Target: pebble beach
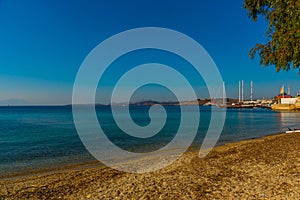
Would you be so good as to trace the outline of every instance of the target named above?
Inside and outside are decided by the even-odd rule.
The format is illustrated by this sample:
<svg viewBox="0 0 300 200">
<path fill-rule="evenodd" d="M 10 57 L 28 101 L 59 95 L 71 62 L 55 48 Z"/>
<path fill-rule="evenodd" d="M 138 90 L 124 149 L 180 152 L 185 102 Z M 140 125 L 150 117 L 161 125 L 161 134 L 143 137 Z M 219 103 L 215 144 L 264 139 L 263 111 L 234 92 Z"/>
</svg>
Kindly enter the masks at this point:
<svg viewBox="0 0 300 200">
<path fill-rule="evenodd" d="M 232 143 L 216 147 L 204 158 L 200 158 L 197 151 L 191 151 L 186 153 L 172 164 L 165 168 L 154 172 L 140 174 L 121 172 L 104 166 L 76 167 L 66 169 L 42 174 L 35 173 L 25 176 L 4 178 L 0 180 L 0 199 L 176 199 L 296 199 L 300 199 L 300 133 L 293 133 L 291 134 L 279 134 L 268 136 L 261 138 Z"/>
</svg>

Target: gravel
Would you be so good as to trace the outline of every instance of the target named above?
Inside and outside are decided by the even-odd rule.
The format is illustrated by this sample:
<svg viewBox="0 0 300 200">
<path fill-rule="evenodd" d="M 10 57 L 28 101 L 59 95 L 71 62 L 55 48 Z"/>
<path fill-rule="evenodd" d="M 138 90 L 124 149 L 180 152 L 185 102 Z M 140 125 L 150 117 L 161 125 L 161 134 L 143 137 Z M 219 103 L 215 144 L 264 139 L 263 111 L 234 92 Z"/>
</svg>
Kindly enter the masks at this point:
<svg viewBox="0 0 300 200">
<path fill-rule="evenodd" d="M 0 199 L 294 199 L 300 199 L 300 133 L 295 133 L 291 134 L 281 134 L 269 136 L 263 138 L 233 143 L 214 148 L 205 158 L 198 158 L 198 151 L 188 152 L 182 156 L 171 165 L 156 172 L 138 174 L 122 172 L 101 166 L 80 169 L 76 168 L 72 168 L 53 173 L 37 175 L 37 174 L 21 178 L 16 177 L 12 179 L 0 180 Z"/>
</svg>

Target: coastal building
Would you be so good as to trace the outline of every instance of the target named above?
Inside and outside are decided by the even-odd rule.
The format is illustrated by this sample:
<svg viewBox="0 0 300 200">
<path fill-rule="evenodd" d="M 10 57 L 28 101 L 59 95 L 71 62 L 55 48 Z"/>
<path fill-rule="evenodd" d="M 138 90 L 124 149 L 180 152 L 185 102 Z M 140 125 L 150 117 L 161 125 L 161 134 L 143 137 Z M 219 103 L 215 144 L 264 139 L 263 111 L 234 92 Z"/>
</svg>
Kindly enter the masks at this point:
<svg viewBox="0 0 300 200">
<path fill-rule="evenodd" d="M 280 90 L 280 94 L 275 97 L 275 102 L 272 106 L 271 108 L 274 110 L 281 111 L 291 111 L 300 110 L 300 96 L 292 97 L 290 94 L 290 88 L 288 93 L 287 95 L 284 91 L 284 86 L 282 86 Z"/>
</svg>

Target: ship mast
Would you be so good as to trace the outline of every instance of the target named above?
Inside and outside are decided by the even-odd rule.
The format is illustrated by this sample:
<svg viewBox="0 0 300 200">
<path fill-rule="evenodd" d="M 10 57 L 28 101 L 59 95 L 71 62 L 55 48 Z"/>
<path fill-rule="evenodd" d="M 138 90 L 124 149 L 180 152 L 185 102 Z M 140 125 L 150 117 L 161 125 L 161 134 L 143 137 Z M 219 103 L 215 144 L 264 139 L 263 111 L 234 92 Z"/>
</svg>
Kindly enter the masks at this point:
<svg viewBox="0 0 300 200">
<path fill-rule="evenodd" d="M 241 88 L 241 81 L 239 81 L 238 95 L 239 103 L 241 100 L 241 96 L 240 92 Z"/>
<path fill-rule="evenodd" d="M 250 99 L 252 103 L 253 100 L 253 83 L 251 79 L 250 84 Z"/>
<path fill-rule="evenodd" d="M 223 102 L 222 102 L 224 106 L 225 104 L 225 82 L 223 82 L 223 86 L 222 95 Z"/>
<path fill-rule="evenodd" d="M 244 99 L 244 80 L 242 80 L 241 85 L 242 89 L 241 87 L 241 94 L 242 92 L 241 96 L 241 100 L 243 103 Z"/>
</svg>

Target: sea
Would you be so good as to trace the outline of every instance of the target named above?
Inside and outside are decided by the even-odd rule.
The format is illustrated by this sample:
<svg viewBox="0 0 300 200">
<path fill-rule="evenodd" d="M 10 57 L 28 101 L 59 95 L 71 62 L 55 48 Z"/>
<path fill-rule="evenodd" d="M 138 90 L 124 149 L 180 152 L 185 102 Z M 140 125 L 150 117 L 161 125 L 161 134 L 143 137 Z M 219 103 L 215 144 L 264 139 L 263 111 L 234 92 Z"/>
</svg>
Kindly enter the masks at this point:
<svg viewBox="0 0 300 200">
<path fill-rule="evenodd" d="M 63 168 L 74 165 L 97 162 L 85 147 L 78 134 L 73 119 L 72 106 L 2 106 L 0 109 L 0 178 L 21 174 L 30 173 L 34 171 L 45 171 L 58 168 Z M 210 123 L 211 112 L 226 112 L 226 116 L 225 123 L 217 144 L 218 145 L 249 139 L 257 138 L 286 131 L 289 127 L 290 129 L 299 128 L 300 124 L 300 113 L 296 112 L 276 112 L 271 110 L 259 108 L 251 109 L 229 109 L 225 110 L 212 106 L 200 106 L 200 121 L 196 136 L 191 145 L 194 149 L 199 149 L 206 134 Z M 137 138 L 124 133 L 118 126 L 114 120 L 110 106 L 96 106 L 96 111 L 99 123 L 107 136 L 114 144 L 127 151 L 141 153 L 155 150 L 161 148 L 169 143 L 175 136 L 180 123 L 181 111 L 179 106 L 164 106 L 167 113 L 166 123 L 159 133 L 150 139 L 144 138 Z M 140 126 L 145 126 L 151 122 L 149 114 L 149 106 L 130 106 L 130 115 L 135 123 Z M 189 110 L 195 110 L 195 106 L 189 106 Z M 179 141 L 178 148 L 181 148 Z"/>
</svg>

